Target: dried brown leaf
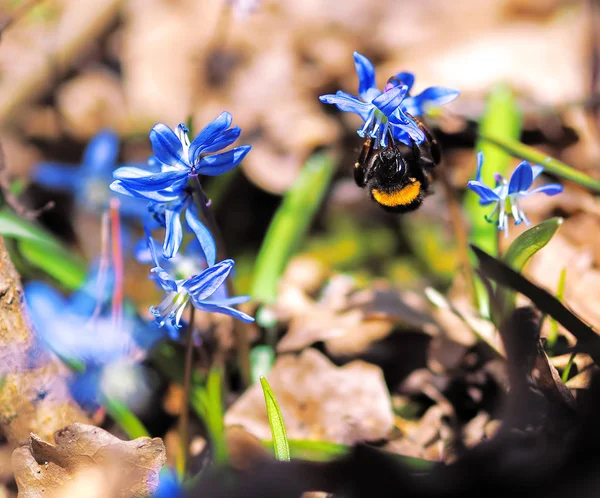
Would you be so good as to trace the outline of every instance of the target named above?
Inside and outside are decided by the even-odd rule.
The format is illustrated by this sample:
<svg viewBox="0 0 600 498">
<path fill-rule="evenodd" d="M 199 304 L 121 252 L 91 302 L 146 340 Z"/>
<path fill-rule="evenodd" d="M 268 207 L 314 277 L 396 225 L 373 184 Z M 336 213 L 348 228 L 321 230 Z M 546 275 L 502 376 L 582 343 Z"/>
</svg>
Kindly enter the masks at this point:
<svg viewBox="0 0 600 498">
<path fill-rule="evenodd" d="M 284 355 L 278 358 L 267 379 L 280 406 L 288 437 L 292 439 L 314 439 L 349 444 L 359 441 L 377 440 L 386 437 L 393 426 L 393 416 L 388 391 L 379 367 L 360 361 L 354 361 L 342 367 L 336 367 L 323 354 L 313 349 L 307 349 L 300 356 Z M 225 418 L 226 426 L 241 425 L 250 433 L 261 439 L 270 439 L 271 435 L 262 390 L 256 383 L 228 410 Z"/>
<path fill-rule="evenodd" d="M 122 441 L 104 430 L 94 426 L 76 423 L 57 431 L 54 435 L 55 444 L 47 443 L 35 434 L 31 434 L 28 446 L 19 447 L 13 452 L 12 461 L 13 469 L 19 490 L 19 498 L 64 497 L 73 496 L 73 490 L 84 491 L 77 496 L 95 496 L 124 498 L 146 496 L 154 492 L 158 486 L 158 474 L 166 459 L 165 448 L 161 438 L 140 438 L 130 441 Z M 95 494 L 98 484 L 102 484 L 102 495 Z"/>
<path fill-rule="evenodd" d="M 85 422 L 89 419 L 71 397 L 67 383 L 68 371 L 54 356 L 39 348 L 23 303 L 23 293 L 19 279 L 0 236 L 0 376 L 4 377 L 0 392 L 0 430 L 10 443 L 21 444 L 26 442 L 32 431 L 48 439 L 54 431 L 73 422 Z"/>
</svg>

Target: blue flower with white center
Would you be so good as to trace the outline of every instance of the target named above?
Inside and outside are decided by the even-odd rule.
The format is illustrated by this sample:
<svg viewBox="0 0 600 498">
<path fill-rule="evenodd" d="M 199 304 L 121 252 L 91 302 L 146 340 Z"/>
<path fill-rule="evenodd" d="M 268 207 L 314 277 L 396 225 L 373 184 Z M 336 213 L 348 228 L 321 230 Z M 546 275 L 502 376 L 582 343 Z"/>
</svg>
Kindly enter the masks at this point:
<svg viewBox="0 0 600 498">
<path fill-rule="evenodd" d="M 158 260 L 153 239 L 147 233 L 148 243 L 148 248 L 155 266 L 150 270 L 154 279 L 167 294 L 160 305 L 151 307 L 150 311 L 156 318 L 157 323 L 162 326 L 168 323 L 174 327 L 180 327 L 180 321 L 186 306 L 190 300 L 195 308 L 202 311 L 225 314 L 248 323 L 255 321 L 252 317 L 231 307 L 231 306 L 249 301 L 249 296 L 241 296 L 230 298 L 220 298 L 223 294 L 221 288 L 232 270 L 235 262 L 230 259 L 211 265 L 200 273 L 182 278 L 175 278 L 164 268 L 160 264 Z M 205 253 L 211 251 L 201 246 Z"/>
<path fill-rule="evenodd" d="M 494 205 L 491 215 L 486 217 L 487 221 L 493 222 L 494 216 L 498 216 L 497 223 L 498 229 L 508 235 L 508 214 L 512 214 L 516 226 L 523 222 L 529 227 L 530 223 L 519 203 L 519 199 L 538 193 L 544 193 L 551 196 L 561 193 L 564 188 L 559 184 L 545 184 L 530 190 L 532 183 L 543 172 L 543 167 L 539 165 L 532 166 L 525 160 L 516 167 L 508 182 L 501 174 L 495 173 L 496 186 L 492 189 L 482 182 L 481 172 L 483 164 L 483 152 L 477 152 L 477 168 L 476 179 L 467 183 L 468 187 L 480 197 L 479 205 Z"/>
<path fill-rule="evenodd" d="M 376 140 L 376 146 L 387 147 L 388 131 L 394 139 L 410 146 L 412 142 L 421 143 L 425 140 L 425 135 L 411 116 L 419 116 L 431 107 L 442 105 L 454 100 L 460 93 L 455 90 L 443 87 L 430 87 L 417 96 L 412 98 L 408 95 L 414 83 L 414 74 L 405 72 L 399 73 L 388 80 L 383 92 L 376 87 L 375 69 L 372 63 L 364 56 L 354 51 L 355 66 L 359 81 L 359 98 L 339 90 L 335 95 L 331 94 L 320 96 L 321 101 L 328 104 L 335 104 L 341 111 L 357 113 L 363 120 L 365 124 L 357 132 L 360 137 L 368 136 Z"/>
<path fill-rule="evenodd" d="M 115 181 L 109 186 L 115 191 L 156 202 L 168 202 L 178 199 L 189 178 L 199 175 L 215 176 L 228 172 L 240 163 L 252 147 L 246 145 L 237 147 L 225 152 L 217 153 L 234 143 L 241 133 L 240 127 L 229 128 L 233 119 L 229 112 L 223 112 L 209 124 L 190 143 L 187 127 L 182 123 L 174 130 L 161 123 L 154 126 L 149 135 L 155 158 L 161 168 L 159 173 L 137 168 L 120 168 L 114 172 Z"/>
<path fill-rule="evenodd" d="M 119 148 L 119 138 L 112 130 L 106 129 L 96 134 L 90 141 L 85 149 L 81 165 L 77 168 L 65 164 L 46 162 L 38 164 L 33 172 L 33 180 L 46 188 L 72 192 L 78 205 L 87 210 L 94 212 L 102 212 L 109 208 L 110 192 L 108 185 L 111 179 L 116 165 Z M 120 215 L 128 217 L 138 219 L 143 215 L 147 208 L 147 204 L 139 200 L 120 196 Z"/>
</svg>

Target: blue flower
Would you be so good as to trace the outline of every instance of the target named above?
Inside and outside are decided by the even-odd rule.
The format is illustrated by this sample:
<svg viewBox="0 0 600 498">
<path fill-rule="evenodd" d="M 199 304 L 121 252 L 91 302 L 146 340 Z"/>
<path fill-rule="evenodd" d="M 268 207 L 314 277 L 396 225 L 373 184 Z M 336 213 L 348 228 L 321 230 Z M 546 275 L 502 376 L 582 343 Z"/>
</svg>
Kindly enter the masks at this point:
<svg viewBox="0 0 600 498">
<path fill-rule="evenodd" d="M 412 142 L 421 143 L 426 139 L 424 134 L 412 117 L 422 115 L 428 108 L 445 104 L 453 100 L 459 95 L 458 91 L 443 87 L 429 87 L 416 97 L 407 96 L 415 82 L 413 73 L 403 72 L 399 73 L 388 80 L 383 92 L 376 88 L 375 69 L 372 63 L 364 56 L 354 51 L 355 66 L 359 81 L 359 98 L 339 90 L 335 95 L 331 94 L 320 96 L 321 101 L 328 104 L 335 104 L 341 111 L 357 113 L 363 120 L 365 124 L 357 132 L 360 137 L 368 136 L 376 140 L 376 144 L 387 147 L 388 130 L 393 139 L 410 146 Z"/>
<path fill-rule="evenodd" d="M 149 135 L 155 159 L 160 167 L 160 173 L 133 167 L 120 168 L 114 172 L 115 181 L 110 186 L 114 191 L 155 202 L 170 202 L 178 199 L 189 178 L 198 175 L 216 176 L 228 172 L 239 164 L 252 147 L 248 146 L 238 146 L 226 152 L 216 153 L 231 145 L 239 136 L 241 131 L 239 127 L 230 128 L 232 117 L 230 113 L 223 112 L 200 132 L 190 144 L 187 127 L 182 123 L 174 130 L 161 123 L 154 126 Z"/>
<path fill-rule="evenodd" d="M 559 184 L 545 184 L 530 190 L 532 183 L 543 172 L 543 167 L 539 165 L 532 166 L 525 160 L 516 167 L 508 182 L 501 174 L 495 173 L 496 186 L 492 189 L 482 182 L 481 172 L 483 163 L 483 152 L 478 152 L 477 157 L 477 167 L 476 180 L 468 182 L 467 186 L 480 197 L 480 205 L 494 205 L 492 212 L 486 219 L 491 222 L 493 217 L 497 214 L 498 229 L 505 232 L 506 237 L 508 233 L 508 216 L 511 212 L 517 226 L 523 221 L 529 227 L 530 223 L 519 203 L 519 199 L 538 193 L 544 193 L 550 196 L 562 193 L 563 187 Z"/>
<path fill-rule="evenodd" d="M 33 173 L 33 180 L 47 188 L 72 192 L 78 205 L 90 211 L 100 212 L 109 208 L 110 191 L 108 186 L 115 168 L 119 149 L 119 138 L 113 131 L 106 129 L 95 135 L 90 141 L 85 150 L 81 165 L 77 168 L 63 164 L 46 162 L 38 164 Z M 124 216 L 135 218 L 142 216 L 146 209 L 146 203 L 130 198 L 121 198 L 120 213 Z"/>
<path fill-rule="evenodd" d="M 163 255 L 167 258 L 173 257 L 179 249 L 183 236 L 181 216 L 185 212 L 185 220 L 189 229 L 193 231 L 200 240 L 206 238 L 207 231 L 199 221 L 197 208 L 194 201 L 193 190 L 188 184 L 188 179 L 193 176 L 204 175 L 215 176 L 226 172 L 236 167 L 250 150 L 251 146 L 238 146 L 226 152 L 216 153 L 232 144 L 238 137 L 241 131 L 239 127 L 229 128 L 232 120 L 231 114 L 224 112 L 200 132 L 190 144 L 188 130 L 184 124 L 180 124 L 175 131 L 160 123 L 154 126 L 150 134 L 154 155 L 149 159 L 149 169 L 133 167 L 123 167 L 114 172 L 114 180 L 109 187 L 116 192 L 150 201 L 150 210 L 154 219 L 166 229 L 163 251 Z"/>
<path fill-rule="evenodd" d="M 25 297 L 40 345 L 56 354 L 70 364 L 81 366 L 82 370 L 73 375 L 70 387 L 73 395 L 79 403 L 94 409 L 102 402 L 101 396 L 102 386 L 115 369 L 132 368 L 146 356 L 146 352 L 158 342 L 166 337 L 165 331 L 159 328 L 153 321 L 149 323 L 143 321 L 131 306 L 126 306 L 121 321 L 117 324 L 110 312 L 110 301 L 113 277 L 111 273 L 101 275 L 94 269 L 85 284 L 68 299 L 47 283 L 31 281 L 24 288 Z M 131 396 L 128 402 L 138 401 Z"/>
<path fill-rule="evenodd" d="M 249 301 L 249 296 L 241 296 L 230 298 L 222 297 L 224 282 L 234 267 L 234 260 L 228 259 L 216 264 L 211 264 L 201 272 L 180 278 L 174 277 L 159 263 L 153 239 L 147 233 L 148 246 L 154 266 L 151 270 L 152 276 L 160 286 L 167 293 L 160 305 L 151 307 L 150 311 L 156 318 L 157 323 L 162 326 L 168 323 L 175 327 L 180 327 L 180 321 L 186 306 L 190 300 L 195 308 L 202 311 L 225 314 L 249 323 L 255 321 L 252 317 L 231 307 L 231 306 Z M 202 249 L 206 255 L 207 250 L 203 245 Z"/>
</svg>

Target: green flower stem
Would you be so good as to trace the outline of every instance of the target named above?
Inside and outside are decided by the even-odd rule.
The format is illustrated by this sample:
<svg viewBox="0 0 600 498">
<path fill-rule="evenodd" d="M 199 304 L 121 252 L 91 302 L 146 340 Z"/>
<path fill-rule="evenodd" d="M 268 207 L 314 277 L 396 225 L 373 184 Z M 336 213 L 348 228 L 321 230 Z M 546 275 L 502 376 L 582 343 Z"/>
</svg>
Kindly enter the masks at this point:
<svg viewBox="0 0 600 498">
<path fill-rule="evenodd" d="M 222 261 L 227 258 L 227 254 L 222 236 L 211 209 L 209 205 L 209 200 L 202 187 L 198 176 L 195 176 L 191 181 L 195 194 L 195 199 L 200 212 L 202 214 L 207 227 L 212 234 L 216 242 L 217 248 L 217 255 L 218 261 Z M 248 324 L 235 320 L 233 322 L 233 328 L 236 339 L 238 362 L 243 385 L 248 387 L 251 383 L 250 346 L 248 336 Z M 232 279 L 228 278 L 225 282 L 228 296 L 234 296 L 235 292 Z"/>
<path fill-rule="evenodd" d="M 533 164 L 538 164 L 544 167 L 544 170 L 564 179 L 572 181 L 593 191 L 600 194 L 600 180 L 597 180 L 552 157 L 548 156 L 544 153 L 524 144 L 513 138 L 500 136 L 491 130 L 482 130 L 479 134 L 481 141 L 498 146 L 511 155 L 528 161 Z"/>
<path fill-rule="evenodd" d="M 193 356 L 193 338 L 195 314 L 195 308 L 192 303 L 188 328 L 187 333 L 184 377 L 183 390 L 183 401 L 179 421 L 179 430 L 180 440 L 179 451 L 176 458 L 176 470 L 181 481 L 184 478 L 187 465 L 187 461 L 189 446 L 189 436 L 188 432 L 189 418 L 189 404 Z"/>
</svg>

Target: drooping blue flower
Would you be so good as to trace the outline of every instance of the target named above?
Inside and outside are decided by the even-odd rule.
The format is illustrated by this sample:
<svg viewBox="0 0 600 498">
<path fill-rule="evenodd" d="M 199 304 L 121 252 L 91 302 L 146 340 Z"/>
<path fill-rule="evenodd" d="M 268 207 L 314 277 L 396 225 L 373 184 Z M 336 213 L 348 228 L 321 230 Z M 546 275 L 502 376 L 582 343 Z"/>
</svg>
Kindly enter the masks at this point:
<svg viewBox="0 0 600 498">
<path fill-rule="evenodd" d="M 110 192 L 108 187 L 116 165 L 119 148 L 119 138 L 112 130 L 106 129 L 96 134 L 90 141 L 85 149 L 81 165 L 77 167 L 70 166 L 65 164 L 46 162 L 38 164 L 33 170 L 33 180 L 47 188 L 72 192 L 78 205 L 91 212 L 102 212 L 109 208 Z M 120 211 L 121 215 L 132 218 L 139 218 L 145 213 L 147 204 L 139 200 L 125 197 L 121 197 Z"/>
<path fill-rule="evenodd" d="M 328 104 L 335 104 L 341 111 L 357 113 L 363 120 L 365 124 L 357 132 L 360 137 L 368 136 L 376 140 L 376 144 L 386 147 L 388 138 L 388 129 L 394 139 L 410 146 L 412 142 L 421 143 L 425 140 L 425 136 L 411 116 L 419 116 L 430 108 L 445 104 L 455 99 L 460 93 L 456 90 L 439 86 L 428 88 L 416 97 L 410 97 L 409 93 L 414 83 L 414 77 L 413 73 L 403 72 L 399 73 L 389 79 L 383 92 L 376 87 L 375 68 L 368 58 L 354 51 L 355 66 L 359 81 L 359 98 L 339 90 L 335 95 L 331 94 L 320 96 L 321 101 Z"/>
<path fill-rule="evenodd" d="M 505 232 L 506 237 L 508 233 L 508 220 L 509 212 L 513 216 L 516 226 L 523 222 L 529 227 L 530 224 L 518 200 L 539 192 L 551 196 L 561 193 L 563 189 L 562 185 L 552 183 L 539 186 L 530 190 L 532 183 L 543 172 L 543 166 L 537 165 L 532 166 L 526 161 L 522 161 L 514 171 L 508 181 L 501 174 L 495 173 L 496 185 L 493 189 L 483 183 L 481 173 L 483 162 L 483 152 L 477 152 L 477 168 L 476 179 L 468 182 L 467 186 L 480 197 L 479 205 L 494 205 L 492 212 L 486 219 L 491 222 L 497 214 L 498 229 Z"/>
<path fill-rule="evenodd" d="M 167 293 L 160 305 L 151 307 L 150 311 L 156 318 L 157 323 L 162 326 L 168 323 L 175 327 L 180 327 L 180 321 L 186 306 L 190 300 L 196 309 L 203 311 L 225 314 L 249 323 L 255 321 L 252 317 L 231 307 L 231 306 L 249 301 L 249 296 L 227 297 L 221 298 L 225 281 L 234 267 L 234 262 L 231 258 L 209 266 L 199 273 L 195 273 L 181 278 L 174 277 L 159 263 L 153 239 L 147 233 L 148 246 L 154 266 L 151 270 L 152 276 L 160 286 Z"/>
<path fill-rule="evenodd" d="M 149 135 L 155 158 L 160 166 L 160 172 L 147 171 L 141 168 L 120 168 L 114 172 L 115 181 L 111 185 L 111 190 L 156 202 L 170 202 L 178 199 L 189 178 L 198 175 L 216 176 L 228 172 L 239 164 L 252 147 L 246 145 L 235 147 L 229 151 L 217 153 L 234 143 L 241 133 L 240 127 L 229 128 L 233 119 L 229 112 L 223 112 L 209 124 L 190 142 L 186 125 L 181 123 L 174 131 L 161 122 L 154 126 Z"/>
</svg>

